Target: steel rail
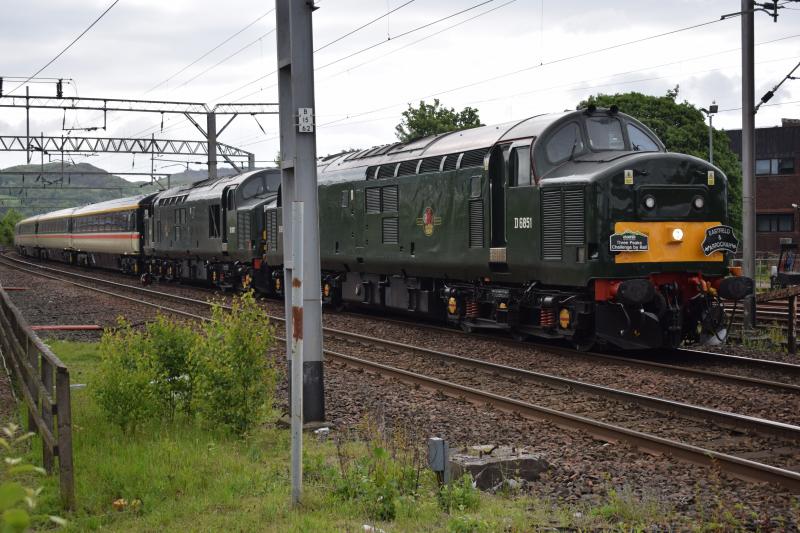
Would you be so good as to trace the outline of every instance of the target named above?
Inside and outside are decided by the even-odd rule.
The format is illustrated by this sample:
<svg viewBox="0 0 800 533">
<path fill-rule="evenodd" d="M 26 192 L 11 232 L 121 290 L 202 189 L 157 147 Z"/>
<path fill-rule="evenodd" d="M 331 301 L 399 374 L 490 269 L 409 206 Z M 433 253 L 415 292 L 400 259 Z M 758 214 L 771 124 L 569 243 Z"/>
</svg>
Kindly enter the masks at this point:
<svg viewBox="0 0 800 533">
<path fill-rule="evenodd" d="M 656 368 L 692 377 L 710 378 L 740 384 L 744 384 L 800 393 L 800 385 L 744 376 L 684 367 L 669 364 L 623 356 L 617 356 L 595 352 L 583 352 L 566 347 L 534 342 L 520 342 L 495 336 L 479 334 L 468 334 L 456 329 L 413 323 L 415 327 L 439 331 L 497 342 L 517 348 L 526 346 L 562 355 L 582 357 L 592 359 L 600 359 L 627 366 L 636 366 L 644 368 Z M 171 299 L 196 305 L 212 306 L 212 304 L 207 301 L 154 290 L 54 268 L 14 258 L 3 256 L 5 260 L 27 265 L 39 269 L 58 273 L 143 293 L 152 294 L 162 298 Z M 347 336 L 349 332 L 323 326 L 323 331 Z M 412 322 L 402 320 L 370 317 L 378 320 L 408 325 Z M 756 361 L 760 365 L 770 361 L 746 358 L 736 360 Z M 284 323 L 284 317 L 269 315 L 270 319 Z M 219 304 L 223 308 L 230 310 L 230 306 Z M 780 366 L 788 363 L 773 362 Z M 383 340 L 375 338 L 376 342 Z"/>
<path fill-rule="evenodd" d="M 432 356 L 440 360 L 455 362 L 470 367 L 493 371 L 516 377 L 521 377 L 534 381 L 558 386 L 604 397 L 629 402 L 654 409 L 660 412 L 673 413 L 697 420 L 710 421 L 729 428 L 784 438 L 800 440 L 800 426 L 715 409 L 594 384 L 573 379 L 491 362 L 388 340 L 380 339 L 349 332 L 335 331 L 331 335 L 344 337 L 358 341 L 414 352 L 426 357 Z"/>
<path fill-rule="evenodd" d="M 546 420 L 561 428 L 583 430 L 595 438 L 608 442 L 625 441 L 648 453 L 669 455 L 681 460 L 698 465 L 717 468 L 741 479 L 749 481 L 773 483 L 794 491 L 800 490 L 800 473 L 733 456 L 719 452 L 610 424 L 574 414 L 560 411 L 401 369 L 339 353 L 325 348 L 324 353 L 332 359 L 341 361 L 352 367 L 373 370 L 385 375 L 457 398 L 463 398 L 477 405 L 489 404 L 501 411 L 518 414 L 528 419 Z M 64 282 L 83 288 L 207 322 L 207 317 L 137 299 L 44 273 L 22 269 L 44 277 Z M 211 306 L 208 302 L 181 297 L 186 300 Z M 114 282 L 109 282 L 129 288 L 140 288 Z M 368 338 L 360 335 L 342 332 L 349 335 Z M 160 296 L 165 294 L 147 290 Z M 281 336 L 276 340 L 285 341 Z"/>
<path fill-rule="evenodd" d="M 744 384 L 800 393 L 800 385 L 735 374 L 716 372 L 637 358 L 630 356 L 619 356 L 593 351 L 581 351 L 558 345 L 532 341 L 519 341 L 488 334 L 472 333 L 467 333 L 457 329 L 382 317 L 369 317 L 377 320 L 405 325 L 412 325 L 419 328 L 445 332 L 502 344 L 515 348 L 529 347 L 561 355 L 591 359 L 599 359 L 628 366 L 634 366 L 651 369 L 656 368 L 691 377 L 705 377 L 738 384 Z M 735 362 L 747 367 L 751 361 L 756 366 L 779 372 L 783 370 L 783 365 L 791 365 L 790 363 L 718 354 L 710 352 L 701 352 L 706 357 L 720 355 L 722 362 Z M 774 362 L 774 366 L 769 365 Z"/>
<path fill-rule="evenodd" d="M 680 442 L 541 406 L 401 369 L 327 350 L 323 352 L 332 359 L 338 360 L 352 367 L 373 371 L 428 390 L 437 391 L 452 397 L 461 398 L 481 406 L 488 404 L 501 411 L 519 415 L 528 419 L 545 420 L 565 429 L 579 429 L 600 440 L 611 442 L 624 441 L 647 453 L 668 455 L 684 461 L 706 467 L 717 468 L 738 478 L 749 481 L 773 483 L 795 492 L 800 491 L 800 473 Z"/>
</svg>

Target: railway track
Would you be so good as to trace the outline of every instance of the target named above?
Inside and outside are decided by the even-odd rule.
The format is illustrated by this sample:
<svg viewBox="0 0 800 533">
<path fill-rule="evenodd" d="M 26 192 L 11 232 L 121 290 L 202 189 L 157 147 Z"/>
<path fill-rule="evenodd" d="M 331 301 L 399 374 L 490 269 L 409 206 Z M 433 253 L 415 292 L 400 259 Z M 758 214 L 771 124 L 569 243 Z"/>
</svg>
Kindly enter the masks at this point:
<svg viewBox="0 0 800 533">
<path fill-rule="evenodd" d="M 423 330 L 441 332 L 473 339 L 483 339 L 499 344 L 516 348 L 523 346 L 567 356 L 602 360 L 610 363 L 664 371 L 701 379 L 712 379 L 723 382 L 767 388 L 784 392 L 800 393 L 800 365 L 762 359 L 745 357 L 686 349 L 644 352 L 633 355 L 616 355 L 594 351 L 584 353 L 557 343 L 526 341 L 522 342 L 496 334 L 466 333 L 458 329 L 421 323 L 400 318 L 377 317 L 370 315 L 369 319 L 410 326 Z M 190 305 L 209 307 L 208 300 L 189 297 L 127 283 L 118 282 L 69 270 L 65 270 L 6 256 L 0 256 L 10 266 L 34 273 L 38 271 L 64 275 Z M 716 366 L 734 366 L 743 369 L 767 372 L 773 376 L 780 376 L 791 380 L 758 377 L 727 372 L 696 368 L 699 361 Z M 178 313 L 177 309 L 161 305 L 160 310 Z M 270 314 L 271 319 L 283 323 L 284 317 Z M 346 314 L 362 319 L 365 315 L 351 312 Z M 346 333 L 332 328 L 322 328 L 327 332 Z M 197 318 L 191 312 L 186 317 Z"/>
<path fill-rule="evenodd" d="M 410 354 L 420 360 L 407 368 L 351 355 L 329 348 L 324 351 L 329 359 L 354 367 L 385 375 L 414 385 L 480 404 L 490 404 L 498 409 L 528 418 L 549 421 L 560 427 L 583 430 L 597 438 L 608 441 L 626 441 L 650 453 L 665 453 L 686 461 L 706 466 L 715 465 L 725 471 L 748 480 L 775 483 L 793 490 L 800 490 L 800 474 L 793 469 L 800 468 L 800 427 L 755 417 L 741 415 L 635 393 L 514 367 L 325 327 L 326 345 L 336 344 L 351 352 L 365 349 L 374 355 L 371 347 L 380 346 L 387 352 Z M 208 320 L 207 316 L 102 289 L 54 275 L 52 271 L 160 299 L 166 298 L 192 305 L 210 306 L 208 302 L 29 263 L 34 269 L 23 266 L 25 262 L 4 257 L 1 262 L 31 273 L 145 305 L 193 319 Z M 679 441 L 657 435 L 657 426 L 675 426 L 675 420 L 680 420 L 678 433 L 702 434 L 705 439 L 690 438 Z M 438 377 L 431 366 L 434 360 L 449 367 L 444 376 L 461 376 L 461 383 Z M 574 407 L 579 396 L 582 414 L 558 407 L 564 398 Z M 480 386 L 468 382 L 478 371 L 482 374 Z M 767 464 L 747 457 L 767 458 L 779 464 Z M 634 406 L 639 414 L 631 416 L 630 406 Z M 419 366 L 428 367 L 424 373 L 417 370 Z M 470 369 L 465 381 L 463 373 L 464 369 Z M 273 316 L 274 321 L 283 321 L 282 317 Z"/>
</svg>

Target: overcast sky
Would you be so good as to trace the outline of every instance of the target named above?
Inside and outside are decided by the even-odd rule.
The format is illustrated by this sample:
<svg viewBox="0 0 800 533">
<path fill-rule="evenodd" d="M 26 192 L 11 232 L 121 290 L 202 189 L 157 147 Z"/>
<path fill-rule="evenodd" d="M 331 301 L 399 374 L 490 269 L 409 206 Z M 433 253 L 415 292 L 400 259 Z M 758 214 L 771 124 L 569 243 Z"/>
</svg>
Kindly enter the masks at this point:
<svg viewBox="0 0 800 533">
<path fill-rule="evenodd" d="M 581 55 L 604 48 L 709 21 L 738 10 L 739 0 L 607 0 L 491 0 L 476 8 L 481 0 L 412 0 L 346 0 L 321 0 L 314 16 L 314 40 L 317 48 L 401 5 L 396 12 L 315 54 L 318 154 L 323 155 L 349 148 L 362 148 L 394 141 L 394 128 L 407 104 L 437 97 L 448 107 L 476 106 L 484 123 L 490 124 L 571 108 L 590 94 L 635 91 L 659 95 L 680 84 L 680 98 L 702 107 L 716 100 L 721 109 L 714 126 L 739 129 L 742 112 L 725 110 L 741 107 L 740 20 L 736 18 L 603 52 Z M 40 76 L 72 78 L 65 95 L 207 102 L 277 102 L 275 31 L 274 3 L 249 0 L 122 0 L 91 30 Z M 28 77 L 48 62 L 110 5 L 111 0 L 0 0 L 0 75 Z M 786 74 L 800 59 L 800 3 L 792 3 L 775 24 L 766 14 L 756 13 L 756 94 L 758 98 Z M 110 113 L 108 131 L 99 135 L 201 139 L 184 117 L 167 117 L 162 132 L 160 115 Z M 225 131 L 220 141 L 255 152 L 258 160 L 272 160 L 278 149 L 276 116 L 259 117 L 266 135 L 251 116 L 242 116 Z M 787 82 L 771 103 L 792 102 L 763 108 L 756 117 L 757 127 L 779 125 L 782 117 L 800 118 L 800 80 Z M 150 171 L 150 158 L 101 155 L 73 160 L 90 162 L 112 171 Z M 32 132 L 61 136 L 63 112 L 32 111 Z M 24 110 L 1 109 L 0 135 L 25 134 Z M 92 112 L 68 112 L 66 126 L 102 126 L 102 116 Z M 180 74 L 176 73 L 255 20 L 249 28 Z M 24 153 L 1 153 L 0 167 L 24 162 Z M 53 85 L 31 85 L 31 94 L 54 93 Z M 401 34 L 464 10 L 462 14 L 405 35 Z M 171 172 L 181 169 L 159 161 L 156 168 Z M 5 93 L 17 85 L 6 80 Z"/>
</svg>

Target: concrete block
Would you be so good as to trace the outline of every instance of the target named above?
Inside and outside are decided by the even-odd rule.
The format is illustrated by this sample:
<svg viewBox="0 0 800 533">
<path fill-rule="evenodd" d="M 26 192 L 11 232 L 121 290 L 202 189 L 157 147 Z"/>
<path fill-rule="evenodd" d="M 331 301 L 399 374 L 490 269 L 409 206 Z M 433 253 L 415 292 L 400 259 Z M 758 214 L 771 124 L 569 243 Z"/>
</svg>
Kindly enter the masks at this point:
<svg viewBox="0 0 800 533">
<path fill-rule="evenodd" d="M 478 489 L 485 490 L 497 490 L 505 481 L 514 480 L 514 486 L 519 486 L 520 481 L 530 482 L 537 480 L 542 473 L 546 471 L 549 465 L 544 459 L 525 450 L 520 450 L 507 446 L 474 446 L 461 453 L 451 453 L 450 459 L 451 475 L 453 480 L 459 479 L 465 472 L 470 472 Z"/>
</svg>

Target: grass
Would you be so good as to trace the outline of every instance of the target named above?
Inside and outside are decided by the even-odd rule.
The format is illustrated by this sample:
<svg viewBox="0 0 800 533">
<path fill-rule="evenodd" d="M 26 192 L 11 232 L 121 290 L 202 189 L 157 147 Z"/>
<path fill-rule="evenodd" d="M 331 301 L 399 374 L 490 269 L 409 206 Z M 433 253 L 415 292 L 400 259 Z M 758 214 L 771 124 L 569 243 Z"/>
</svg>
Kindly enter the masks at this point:
<svg viewBox="0 0 800 533">
<path fill-rule="evenodd" d="M 99 362 L 98 344 L 49 341 L 50 346 L 70 368 L 73 383 L 87 386 L 73 389 L 74 456 L 78 510 L 70 516 L 66 531 L 297 531 L 360 531 L 363 524 L 369 523 L 363 502 L 344 499 L 333 492 L 341 472 L 334 442 L 321 442 L 309 437 L 305 438 L 305 490 L 302 506 L 294 510 L 289 503 L 289 432 L 266 426 L 243 439 L 179 421 L 171 425 L 154 421 L 128 436 L 106 421 L 90 393 L 95 365 Z M 443 511 L 437 500 L 435 484 L 421 484 L 418 497 L 400 497 L 395 520 L 374 524 L 386 531 L 525 531 L 557 527 L 588 530 L 605 529 L 635 530 L 674 522 L 672 511 L 653 501 L 638 499 L 631 491 L 610 492 L 606 503 L 596 508 L 538 499 L 524 494 L 491 496 L 483 493 L 476 509 Z M 59 514 L 57 479 L 48 477 L 39 510 L 45 514 Z M 120 510 L 115 509 L 114 502 L 124 498 L 127 504 Z"/>
</svg>

